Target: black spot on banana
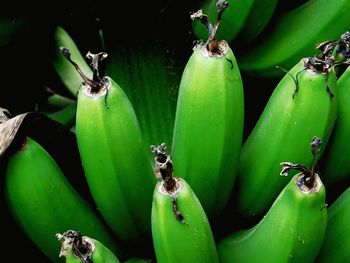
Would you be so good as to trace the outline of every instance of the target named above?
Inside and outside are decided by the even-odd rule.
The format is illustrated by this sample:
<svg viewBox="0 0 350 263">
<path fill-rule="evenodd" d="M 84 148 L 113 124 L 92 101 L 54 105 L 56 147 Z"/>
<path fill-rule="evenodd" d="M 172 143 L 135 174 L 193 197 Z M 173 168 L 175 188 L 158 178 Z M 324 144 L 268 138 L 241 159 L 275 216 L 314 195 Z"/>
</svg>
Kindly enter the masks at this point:
<svg viewBox="0 0 350 263">
<path fill-rule="evenodd" d="M 350 257 L 350 251 L 349 247 L 350 243 L 350 224 L 349 226 L 350 218 L 350 186 L 328 207 L 328 215 L 327 228 L 322 247 L 321 248 L 316 261 L 315 262 L 324 263 L 328 262 L 337 263 L 347 262 Z"/>
<path fill-rule="evenodd" d="M 174 174 L 184 179 L 189 183 L 199 199 L 208 217 L 211 218 L 219 214 L 227 202 L 235 180 L 239 154 L 242 142 L 244 111 L 244 104 L 242 80 L 233 52 L 226 41 L 217 41 L 216 34 L 223 11 L 227 6 L 227 1 L 218 1 L 218 19 L 213 27 L 207 17 L 200 10 L 192 15 L 192 19 L 200 19 L 208 28 L 210 35 L 207 42 L 196 45 L 193 53 L 189 59 L 183 73 L 179 89 L 173 138 L 172 157 L 174 161 Z"/>
<path fill-rule="evenodd" d="M 278 176 L 279 164 L 284 160 L 290 160 L 294 163 L 303 163 L 311 166 L 312 157 L 307 150 L 309 146 L 310 139 L 314 136 L 322 138 L 325 146 L 328 141 L 336 119 L 338 97 L 336 88 L 337 84 L 334 70 L 331 62 L 321 57 L 303 58 L 291 69 L 279 83 L 272 94 L 258 121 L 243 145 L 240 157 L 240 162 L 238 171 L 237 190 L 234 194 L 239 213 L 244 216 L 262 216 L 270 206 L 289 180 Z"/>
<path fill-rule="evenodd" d="M 94 71 L 94 78 L 90 79 L 84 75 L 76 64 L 70 60 L 69 51 L 64 51 L 66 56 L 74 65 L 84 80 L 84 85 L 79 89 L 76 124 L 76 130 L 79 152 L 80 152 L 85 173 L 92 195 L 102 215 L 115 233 L 124 240 L 130 242 L 140 242 L 151 238 L 151 224 L 150 219 L 153 191 L 156 180 L 151 161 L 144 144 L 142 134 L 135 113 L 131 104 L 121 87 L 110 78 L 101 74 L 98 67 L 99 63 L 106 55 L 106 53 L 88 54 L 93 61 Z"/>
<path fill-rule="evenodd" d="M 238 58 L 239 64 L 241 71 L 248 74 L 269 77 L 283 77 L 283 72 L 276 69 L 276 66 L 281 66 L 285 68 L 291 68 L 303 57 L 314 56 L 316 49 L 316 44 L 332 39 L 336 39 L 341 34 L 347 30 L 349 30 L 350 24 L 348 17 L 350 10 L 350 0 L 336 0 L 332 1 L 326 0 L 310 0 L 301 6 L 282 14 L 275 20 L 273 25 L 258 45 L 248 50 Z"/>
<path fill-rule="evenodd" d="M 178 177 L 173 177 L 173 169 L 171 157 L 166 155 L 166 145 L 163 144 L 157 147 L 152 145 L 152 151 L 156 154 L 155 161 L 159 175 L 160 180 L 157 184 L 154 190 L 152 212 L 152 231 L 153 243 L 157 262 L 175 262 L 189 263 L 192 262 L 202 262 L 213 263 L 218 262 L 218 258 L 214 239 L 208 219 L 198 199 L 187 182 L 183 179 Z"/>
<path fill-rule="evenodd" d="M 66 257 L 66 263 L 120 263 L 119 259 L 115 256 L 111 250 L 98 240 L 87 236 L 83 236 L 78 232 L 74 230 L 69 230 L 61 234 L 55 234 L 61 244 L 61 249 L 58 257 Z"/>
<path fill-rule="evenodd" d="M 284 167 L 281 174 L 286 175 L 290 169 L 297 169 L 301 171 L 293 177 L 277 197 L 267 213 L 259 223 L 250 229 L 239 230 L 227 236 L 220 240 L 217 246 L 220 262 L 224 263 L 229 262 L 295 262 L 314 262 L 315 259 L 321 247 L 325 235 L 327 220 L 327 211 L 325 203 L 325 188 L 319 176 L 314 170 L 315 166 L 309 169 L 301 165 L 284 162 L 280 164 Z"/>
<path fill-rule="evenodd" d="M 55 233 L 62 231 L 68 228 L 76 228 L 100 239 L 112 249 L 116 253 L 120 254 L 120 249 L 116 244 L 106 227 L 90 206 L 75 190 L 65 177 L 60 169 L 54 160 L 42 146 L 28 136 L 25 141 L 21 142 L 21 147 L 8 157 L 6 168 L 5 191 L 7 203 L 13 216 L 29 238 L 35 243 L 40 250 L 54 262 L 58 262 L 57 252 L 59 247 L 54 237 Z"/>
</svg>

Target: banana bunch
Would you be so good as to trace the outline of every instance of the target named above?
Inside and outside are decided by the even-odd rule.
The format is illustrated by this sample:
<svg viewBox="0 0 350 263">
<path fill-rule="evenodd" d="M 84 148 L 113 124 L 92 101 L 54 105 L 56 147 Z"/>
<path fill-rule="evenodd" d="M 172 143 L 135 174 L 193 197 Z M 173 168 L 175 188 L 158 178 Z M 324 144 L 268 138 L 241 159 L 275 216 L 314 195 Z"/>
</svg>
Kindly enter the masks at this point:
<svg viewBox="0 0 350 263">
<path fill-rule="evenodd" d="M 91 193 L 102 215 L 117 236 L 128 242 L 138 242 L 151 238 L 151 225 L 150 218 L 153 190 L 156 180 L 151 162 L 144 144 L 141 131 L 131 103 L 119 85 L 101 72 L 99 64 L 108 55 L 103 52 L 97 54 L 87 53 L 92 61 L 93 71 L 93 80 L 86 76 L 75 62 L 71 59 L 71 55 L 68 49 L 62 47 L 62 53 L 73 65 L 79 73 L 84 81 L 79 91 L 77 102 L 76 125 L 76 133 L 79 151 L 81 156 L 84 169 Z"/>
<path fill-rule="evenodd" d="M 327 211 L 325 201 L 326 194 L 324 186 L 319 176 L 314 170 L 315 165 L 310 169 L 298 164 L 296 165 L 289 162 L 281 162 L 283 169 L 280 175 L 287 176 L 290 169 L 296 169 L 301 172 L 294 176 L 277 197 L 267 213 L 258 224 L 249 229 L 236 231 L 218 242 L 218 251 L 220 262 L 224 263 L 229 262 L 292 262 L 314 262 L 315 259 L 320 249 L 325 235 L 327 222 Z M 315 160 L 317 160 L 317 151 L 321 141 L 319 138 L 313 138 L 312 144 L 312 149 Z"/>
<path fill-rule="evenodd" d="M 183 179 L 179 177 L 173 177 L 173 165 L 170 156 L 166 156 L 166 146 L 164 143 L 159 146 L 152 146 L 152 151 L 156 154 L 155 163 L 159 170 L 158 173 L 161 178 L 154 190 L 151 219 L 152 223 L 152 234 L 157 263 L 170 262 L 184 262 L 182 263 L 198 262 L 217 263 L 218 259 L 215 242 L 209 222 L 205 213 L 198 199 L 188 183 Z"/>
<path fill-rule="evenodd" d="M 174 128 L 172 151 L 172 157 L 174 161 L 174 175 L 186 180 L 198 197 L 208 217 L 212 218 L 219 214 L 228 201 L 236 176 L 239 154 L 242 142 L 244 110 L 243 85 L 237 62 L 231 49 L 226 41 L 217 41 L 216 35 L 223 12 L 228 6 L 228 1 L 218 1 L 218 16 L 214 26 L 212 27 L 207 15 L 203 14 L 200 10 L 192 15 L 192 19 L 199 19 L 206 25 L 210 34 L 208 40 L 195 46 L 193 53 L 189 59 L 183 72 L 179 88 Z"/>
<path fill-rule="evenodd" d="M 58 76 L 57 83 L 41 82 L 47 97 L 37 99 L 35 111 L 11 118 L 9 112 L 0 108 L 0 168 L 3 175 L 3 208 L 5 219 L 10 218 L 27 239 L 51 262 L 144 262 L 174 263 L 261 262 L 347 262 L 349 257 L 350 165 L 349 121 L 350 79 L 350 0 L 302 0 L 298 1 L 270 0 L 236 0 L 170 1 L 163 0 L 153 5 L 160 9 L 150 15 L 141 8 L 130 8 L 128 3 L 119 3 L 127 16 L 114 21 L 119 34 L 105 28 L 111 17 L 106 9 L 94 17 L 101 39 L 104 52 L 88 52 L 84 58 L 80 49 L 82 43 L 74 40 L 59 24 L 51 31 L 56 50 L 51 62 L 52 69 Z M 176 19 L 182 14 L 186 14 L 187 28 L 193 30 L 186 39 L 166 27 L 155 31 L 153 15 L 160 25 Z M 129 18 L 145 24 L 149 30 L 143 35 L 131 29 Z M 248 117 L 252 112 L 257 114 L 255 120 Z M 197 11 L 188 15 L 189 6 Z M 158 146 L 152 145 L 154 141 L 165 142 Z M 49 129 L 41 118 L 51 123 Z M 173 36 L 165 39 L 163 32 Z M 5 96 L 0 96 L 1 105 Z M 193 39 L 194 45 L 188 48 Z"/>
<path fill-rule="evenodd" d="M 288 179 L 275 176 L 278 172 L 280 163 L 284 160 L 290 160 L 294 163 L 303 163 L 307 165 L 311 165 L 312 159 L 307 150 L 310 139 L 314 136 L 321 137 L 325 146 L 327 144 L 337 116 L 337 85 L 333 62 L 315 56 L 302 59 L 282 78 L 273 92 L 255 126 L 242 146 L 238 171 L 237 189 L 236 193 L 237 211 L 246 217 L 263 215 L 272 204 L 280 192 L 288 184 Z M 297 147 L 291 142 L 298 143 Z"/>
<path fill-rule="evenodd" d="M 44 254 L 54 262 L 59 262 L 57 255 L 58 245 L 54 238 L 54 234 L 68 228 L 73 228 L 80 229 L 92 236 L 95 236 L 110 247 L 117 254 L 122 256 L 120 246 L 116 243 L 115 239 L 97 213 L 90 205 L 87 201 L 83 199 L 70 183 L 64 175 L 62 171 L 51 155 L 37 142 L 31 138 L 26 136 L 17 136 L 6 153 L 5 184 L 5 196 L 7 204 L 12 214 L 16 221 L 27 235 Z M 8 120 L 14 122 L 22 116 L 18 116 Z"/>
<path fill-rule="evenodd" d="M 86 263 L 90 262 L 93 263 L 120 263 L 119 259 L 113 254 L 113 252 L 102 243 L 100 241 L 87 236 L 83 236 L 78 232 L 73 230 L 69 230 L 61 234 L 57 232 L 56 236 L 61 244 L 61 249 L 59 254 L 59 258 L 63 256 L 66 258 L 66 263 L 77 263 L 81 262 Z"/>
</svg>

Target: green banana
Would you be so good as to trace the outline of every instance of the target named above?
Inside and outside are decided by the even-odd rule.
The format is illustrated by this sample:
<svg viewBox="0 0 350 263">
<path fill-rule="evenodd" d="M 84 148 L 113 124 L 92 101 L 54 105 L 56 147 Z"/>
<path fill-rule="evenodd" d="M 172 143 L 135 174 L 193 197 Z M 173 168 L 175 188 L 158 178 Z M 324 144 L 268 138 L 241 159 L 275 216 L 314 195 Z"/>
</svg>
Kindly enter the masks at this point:
<svg viewBox="0 0 350 263">
<path fill-rule="evenodd" d="M 287 73 L 274 90 L 255 126 L 242 146 L 238 171 L 237 188 L 235 192 L 236 208 L 243 217 L 260 216 L 266 212 L 285 185 L 288 183 L 288 179 L 275 176 L 279 169 L 278 164 L 286 159 L 296 163 L 311 164 L 312 157 L 306 150 L 309 144 L 309 140 L 314 136 L 321 137 L 326 146 L 336 119 L 338 95 L 336 89 L 337 85 L 334 70 L 332 65 L 318 57 L 303 58 Z M 298 147 L 294 146 L 297 142 Z"/>
<path fill-rule="evenodd" d="M 54 112 L 50 112 L 46 113 L 47 116 L 56 121 L 57 121 L 63 125 L 70 128 L 74 126 L 75 122 L 76 116 L 77 103 L 75 102 L 70 105 L 69 105 L 62 109 Z"/>
<path fill-rule="evenodd" d="M 116 254 L 121 255 L 121 251 L 103 223 L 87 202 L 78 194 L 65 177 L 60 169 L 54 160 L 42 146 L 28 136 L 18 149 L 13 154 L 9 155 L 6 166 L 5 192 L 7 203 L 14 218 L 29 237 L 45 255 L 55 262 L 59 262 L 57 255 L 59 246 L 54 238 L 54 234 L 68 228 L 76 228 L 98 238 L 110 247 Z"/>
<path fill-rule="evenodd" d="M 286 176 L 290 169 L 297 169 L 301 171 L 293 177 L 277 197 L 267 213 L 260 221 L 260 222 L 250 229 L 238 230 L 221 239 L 218 243 L 217 247 L 219 258 L 221 263 L 232 262 L 267 262 L 271 263 L 292 262 L 308 262 L 312 263 L 316 257 L 325 235 L 327 219 L 327 210 L 325 204 L 325 188 L 319 176 L 315 171 L 315 162 L 310 170 L 304 166 L 287 162 L 282 162 L 283 169 L 280 174 Z M 312 144 L 315 161 L 321 142 L 319 138 L 314 138 Z"/>
<path fill-rule="evenodd" d="M 55 234 L 61 244 L 61 250 L 59 256 L 60 257 L 64 256 L 66 259 L 66 263 L 77 263 L 81 262 L 86 263 L 120 263 L 119 259 L 113 254 L 113 252 L 102 243 L 100 241 L 87 236 L 83 236 L 78 232 L 73 230 L 69 230 L 61 234 Z"/>
<path fill-rule="evenodd" d="M 70 59 L 70 52 L 66 49 L 62 49 L 63 53 L 76 68 L 84 80 L 84 84 L 79 91 L 76 120 L 76 136 L 84 170 L 90 190 L 100 212 L 116 235 L 128 242 L 140 242 L 151 238 L 151 226 L 150 217 L 153 191 L 156 180 L 153 169 L 152 164 L 143 141 L 142 134 L 133 107 L 120 86 L 107 76 L 100 77 L 98 62 L 105 57 L 106 53 L 90 54 L 94 68 L 94 79 L 90 79 L 83 74 L 76 63 Z"/>
<path fill-rule="evenodd" d="M 244 101 L 242 79 L 233 53 L 226 41 L 216 41 L 215 33 L 220 21 L 221 14 L 227 5 L 227 1 L 219 1 L 218 17 L 211 35 L 206 43 L 197 45 L 188 61 L 183 73 L 179 88 L 173 136 L 172 155 L 174 162 L 174 175 L 183 178 L 189 183 L 199 199 L 208 217 L 212 218 L 220 213 L 227 202 L 234 184 L 242 140 L 244 116 Z M 193 18 L 198 18 L 204 21 L 208 18 L 199 11 Z"/>
<path fill-rule="evenodd" d="M 350 187 L 348 187 L 330 206 L 328 209 L 328 215 L 327 228 L 323 243 L 317 258 L 316 262 L 320 263 L 324 262 L 331 263 L 336 263 L 347 262 L 350 257 L 350 227 L 349 223 L 350 219 Z"/>
<path fill-rule="evenodd" d="M 219 39 L 224 39 L 230 43 L 242 29 L 247 19 L 256 0 L 252 0 L 238 1 L 234 0 L 229 2 L 230 3 L 225 15 L 222 19 L 222 26 L 218 30 L 217 35 Z M 204 0 L 201 4 L 201 9 L 204 13 L 208 15 L 209 20 L 214 20 L 217 14 L 215 5 L 217 4 L 218 0 Z M 202 25 L 198 21 L 194 20 L 192 24 L 192 29 L 196 38 L 199 39 L 207 39 L 209 33 L 203 29 Z"/>
<path fill-rule="evenodd" d="M 336 38 L 350 27 L 350 21 L 347 16 L 350 11 L 350 0 L 309 0 L 304 4 L 297 8 L 282 14 L 276 20 L 273 27 L 269 31 L 261 42 L 238 57 L 238 61 L 241 71 L 247 74 L 256 75 L 266 77 L 283 77 L 283 72 L 277 69 L 276 66 L 287 68 L 291 68 L 303 57 L 313 56 L 316 50 L 315 45 L 321 42 Z"/>
<path fill-rule="evenodd" d="M 273 15 L 275 10 L 277 6 L 278 0 L 255 0 L 247 18 L 237 38 L 237 39 L 242 40 L 246 43 L 250 43 L 259 36 L 268 24 Z"/>
<path fill-rule="evenodd" d="M 214 239 L 208 219 L 198 199 L 187 182 L 183 179 L 178 177 L 173 177 L 172 171 L 173 169 L 171 157 L 166 155 L 166 145 L 163 144 L 157 147 L 152 146 L 152 150 L 156 155 L 155 159 L 156 167 L 158 167 L 161 178 L 155 187 L 154 192 L 151 218 L 153 243 L 157 262 L 160 263 L 180 262 L 185 263 L 195 262 L 212 263 L 218 262 L 218 258 Z"/>
<path fill-rule="evenodd" d="M 85 59 L 81 54 L 76 44 L 72 38 L 65 29 L 60 26 L 57 26 L 54 32 L 54 36 L 56 47 L 57 52 L 52 62 L 53 66 L 57 73 L 60 78 L 67 88 L 70 93 L 75 97 L 76 97 L 82 82 L 81 78 L 78 72 L 72 68 L 67 60 L 63 57 L 59 51 L 60 47 L 65 47 L 69 49 L 72 55 L 72 57 L 79 65 L 83 71 L 87 76 L 92 77 L 92 71 Z"/>
</svg>

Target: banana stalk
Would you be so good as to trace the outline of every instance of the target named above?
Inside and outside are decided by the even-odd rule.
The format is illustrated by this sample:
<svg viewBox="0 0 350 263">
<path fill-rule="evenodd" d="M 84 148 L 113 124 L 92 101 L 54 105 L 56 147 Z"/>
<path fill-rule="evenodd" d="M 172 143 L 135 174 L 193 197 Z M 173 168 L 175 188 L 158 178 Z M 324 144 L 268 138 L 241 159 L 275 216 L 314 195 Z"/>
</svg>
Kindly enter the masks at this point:
<svg viewBox="0 0 350 263">
<path fill-rule="evenodd" d="M 217 32 L 218 38 L 222 39 L 226 39 L 226 41 L 231 42 L 242 29 L 245 23 L 256 0 L 246 0 L 244 1 L 225 1 L 230 4 L 228 9 L 227 9 L 225 17 L 223 17 L 223 24 Z M 214 20 L 217 15 L 217 10 L 216 5 L 221 1 L 213 0 L 203 0 L 201 4 L 201 9 L 204 13 L 208 15 L 209 20 Z M 193 21 L 192 26 L 193 31 L 197 39 L 206 39 L 208 35 L 208 32 L 204 30 L 201 24 L 197 21 Z"/>
<path fill-rule="evenodd" d="M 314 169 L 310 170 L 303 166 L 285 162 L 281 164 L 283 168 L 281 175 L 287 175 L 290 169 L 297 169 L 302 172 L 295 175 L 280 193 L 267 213 L 259 223 L 250 229 L 241 230 L 234 232 L 220 240 L 217 246 L 220 262 L 224 263 L 231 262 L 249 263 L 254 262 L 268 262 L 272 263 L 289 262 L 314 262 L 322 244 L 326 230 L 327 218 L 327 210 L 325 204 L 325 188 L 317 173 L 315 173 Z"/>
<path fill-rule="evenodd" d="M 153 243 L 157 262 L 162 263 L 180 262 L 185 263 L 195 262 L 212 263 L 218 262 L 215 242 L 208 219 L 198 199 L 187 182 L 180 178 L 173 177 L 172 172 L 172 162 L 169 156 L 166 155 L 166 145 L 164 144 L 157 147 L 153 146 L 153 151 L 156 155 L 155 160 L 156 165 L 159 169 L 159 173 L 162 179 L 157 184 L 154 190 L 152 212 L 152 231 Z"/>
<path fill-rule="evenodd" d="M 241 152 L 238 172 L 237 189 L 235 196 L 238 212 L 245 217 L 263 215 L 271 205 L 281 191 L 285 187 L 289 180 L 277 176 L 279 168 L 278 164 L 287 159 L 295 163 L 303 163 L 309 166 L 312 162 L 312 157 L 307 151 L 310 139 L 314 136 L 321 137 L 326 146 L 336 119 L 338 95 L 336 89 L 337 85 L 333 66 L 326 63 L 327 59 L 323 60 L 317 57 L 304 58 L 294 66 L 277 85 L 258 121 L 243 145 Z M 321 152 L 322 155 L 325 148 Z"/>
<path fill-rule="evenodd" d="M 350 217 L 350 187 L 348 187 L 330 206 L 328 209 L 328 215 L 327 228 L 323 244 L 317 258 L 316 262 L 321 263 L 326 262 L 333 263 L 337 263 L 346 262 L 350 257 L 350 252 L 349 248 L 350 244 L 350 223 L 349 225 Z"/>
<path fill-rule="evenodd" d="M 244 111 L 244 104 L 242 80 L 233 52 L 226 41 L 216 41 L 216 34 L 222 13 L 227 6 L 227 1 L 219 1 L 218 18 L 212 30 L 207 16 L 200 11 L 192 15 L 192 19 L 200 19 L 208 28 L 211 34 L 207 42 L 196 46 L 184 70 L 180 84 L 174 126 L 172 156 L 174 163 L 174 175 L 186 180 L 198 197 L 208 217 L 212 218 L 220 213 L 227 202 L 235 180 L 240 150 L 242 142 Z"/>
<path fill-rule="evenodd" d="M 96 237 L 106 244 L 117 254 L 121 256 L 121 251 L 103 223 L 87 202 L 78 194 L 65 177 L 60 169 L 54 160 L 42 146 L 32 139 L 28 137 L 21 144 L 20 148 L 8 157 L 6 168 L 5 191 L 6 199 L 12 215 L 27 235 L 36 245 L 42 252 L 54 262 L 59 262 L 57 255 L 59 247 L 54 237 L 55 233 L 71 228 L 79 229 L 92 236 Z"/>
<path fill-rule="evenodd" d="M 69 50 L 63 50 L 65 55 L 80 73 L 85 83 L 81 88 L 78 95 L 78 100 L 76 122 L 76 130 L 78 146 L 90 190 L 100 212 L 114 232 L 122 239 L 128 242 L 140 242 L 151 238 L 151 226 L 150 217 L 152 205 L 152 195 L 156 180 L 151 161 L 147 152 L 135 113 L 127 97 L 119 85 L 107 76 L 101 78 L 98 64 L 107 55 L 104 53 L 90 54 L 94 68 L 94 79 L 92 80 L 86 77 L 75 63 L 70 58 Z"/>
<path fill-rule="evenodd" d="M 78 232 L 73 230 L 69 230 L 61 234 L 55 234 L 61 244 L 61 248 L 59 256 L 60 257 L 64 256 L 66 259 L 66 263 L 120 263 L 119 259 L 115 256 L 111 250 L 107 248 L 104 244 L 97 240 L 87 236 L 83 236 Z"/>
<path fill-rule="evenodd" d="M 55 44 L 57 49 L 57 53 L 52 63 L 58 75 L 67 88 L 70 93 L 76 98 L 82 82 L 81 78 L 78 72 L 70 66 L 70 63 L 60 54 L 59 50 L 61 47 L 65 47 L 69 49 L 71 53 L 72 58 L 78 63 L 83 71 L 87 76 L 92 77 L 92 71 L 85 59 L 82 55 L 77 45 L 67 31 L 61 26 L 57 26 L 54 32 L 54 36 Z"/>
<path fill-rule="evenodd" d="M 350 24 L 348 17 L 350 10 L 350 0 L 310 0 L 301 6 L 280 15 L 272 27 L 261 42 L 253 48 L 248 50 L 238 58 L 241 71 L 247 74 L 265 77 L 283 77 L 283 72 L 277 69 L 276 66 L 287 68 L 293 67 L 301 58 L 305 57 L 314 56 L 316 49 L 316 44 L 331 39 L 335 39 L 341 34 L 347 30 L 349 30 Z"/>
</svg>

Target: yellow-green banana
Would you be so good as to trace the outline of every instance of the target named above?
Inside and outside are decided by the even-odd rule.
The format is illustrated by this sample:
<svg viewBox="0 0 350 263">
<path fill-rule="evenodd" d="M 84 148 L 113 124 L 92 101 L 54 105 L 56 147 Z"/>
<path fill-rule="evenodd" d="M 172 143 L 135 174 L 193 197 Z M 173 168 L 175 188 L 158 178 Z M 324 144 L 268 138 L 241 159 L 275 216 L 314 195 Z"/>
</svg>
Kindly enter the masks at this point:
<svg viewBox="0 0 350 263">
<path fill-rule="evenodd" d="M 80 73 L 84 80 L 84 85 L 79 89 L 76 122 L 76 132 L 79 151 L 90 190 L 100 212 L 115 233 L 122 239 L 129 242 L 138 242 L 144 240 L 151 239 L 151 224 L 150 219 L 153 189 L 156 182 L 152 164 L 143 141 L 142 134 L 133 107 L 120 86 L 107 76 L 100 76 L 98 64 L 106 55 L 105 53 L 93 54 L 89 53 L 92 59 L 92 64 L 94 68 L 94 78 L 90 79 L 83 74 L 77 65 L 70 58 L 69 50 L 63 49 L 64 54 Z"/>
<path fill-rule="evenodd" d="M 78 232 L 74 230 L 69 230 L 61 234 L 55 234 L 61 244 L 61 249 L 59 257 L 65 257 L 66 259 L 65 263 L 120 263 L 119 259 L 115 256 L 111 250 L 98 240 L 92 238 L 87 236 L 83 236 Z"/>
<path fill-rule="evenodd" d="M 153 146 L 152 150 L 156 155 L 155 159 L 156 167 L 158 167 L 161 179 L 156 185 L 154 190 L 152 212 L 152 231 L 153 243 L 157 262 L 159 263 L 168 262 L 166 263 L 177 262 L 188 263 L 192 262 L 213 263 L 218 262 L 215 242 L 208 219 L 198 199 L 187 182 L 181 178 L 172 176 L 172 162 L 170 156 L 166 156 L 166 145 L 163 144 L 157 147 Z"/>
<path fill-rule="evenodd" d="M 350 10 L 350 0 L 309 0 L 304 4 L 297 8 L 282 14 L 274 21 L 274 25 L 259 44 L 248 50 L 238 58 L 240 69 L 247 74 L 257 75 L 267 77 L 282 77 L 284 73 L 275 67 L 280 66 L 286 68 L 291 68 L 303 57 L 314 56 L 316 49 L 316 44 L 331 39 L 336 39 L 341 34 L 347 30 L 349 30 L 350 24 L 348 17 Z"/>
<path fill-rule="evenodd" d="M 311 164 L 313 158 L 307 151 L 310 139 L 314 136 L 321 137 L 326 146 L 336 119 L 338 95 L 336 93 L 336 82 L 335 73 L 332 65 L 318 57 L 303 58 L 286 74 L 276 87 L 255 126 L 244 143 L 241 151 L 237 183 L 237 190 L 234 194 L 237 205 L 237 211 L 244 216 L 260 216 L 264 214 L 289 180 L 277 176 L 279 168 L 278 164 L 284 160 L 290 160 L 295 163 Z"/>
<path fill-rule="evenodd" d="M 28 137 L 20 144 L 20 149 L 15 149 L 14 153 L 9 155 L 6 167 L 5 192 L 8 205 L 15 219 L 27 235 L 38 247 L 42 252 L 55 262 L 59 262 L 58 255 L 59 245 L 53 236 L 58 232 L 63 231 L 68 228 L 72 228 L 79 229 L 92 236 L 94 236 L 106 244 L 116 253 L 120 255 L 121 251 L 106 227 L 89 204 L 79 195 L 65 177 L 60 169 L 54 160 L 42 146 L 32 139 Z"/>
<path fill-rule="evenodd" d="M 92 77 L 92 71 L 85 59 L 82 55 L 77 46 L 77 45 L 67 31 L 61 26 L 57 26 L 54 32 L 54 38 L 57 52 L 55 57 L 52 63 L 58 75 L 67 88 L 71 95 L 75 97 L 77 96 L 82 81 L 80 76 L 78 72 L 73 68 L 71 66 L 67 60 L 63 57 L 59 51 L 60 47 L 65 47 L 69 49 L 72 55 L 72 57 L 79 65 L 83 71 L 87 76 Z"/>
<path fill-rule="evenodd" d="M 328 215 L 327 228 L 323 243 L 317 258 L 316 262 L 321 263 L 340 263 L 347 262 L 350 257 L 350 223 L 350 187 L 348 187 L 330 206 L 328 209 Z"/>
<path fill-rule="evenodd" d="M 244 25 L 254 4 L 254 0 L 248 0 L 242 1 L 232 0 L 225 2 L 229 2 L 229 6 L 227 9 L 225 16 L 222 20 L 222 26 L 218 30 L 217 34 L 218 38 L 223 39 L 229 42 L 233 40 L 240 31 Z M 204 0 L 201 4 L 201 9 L 203 13 L 207 14 L 210 20 L 214 20 L 217 15 L 217 10 L 216 6 L 219 1 L 215 0 Z M 207 39 L 209 33 L 205 30 L 203 28 L 199 21 L 193 21 L 192 25 L 193 31 L 197 39 Z"/>
<path fill-rule="evenodd" d="M 227 202 L 235 180 L 239 154 L 242 142 L 244 111 L 244 102 L 242 80 L 233 52 L 226 41 L 217 41 L 215 33 L 219 24 L 223 10 L 227 7 L 227 1 L 218 1 L 218 18 L 212 30 L 208 27 L 211 34 L 206 43 L 198 44 L 195 48 L 185 67 L 180 84 L 176 112 L 173 138 L 172 155 L 174 162 L 174 175 L 186 180 L 198 197 L 208 217 L 211 218 L 219 214 Z M 205 24 L 210 24 L 206 15 L 199 11 L 191 17 L 200 19 Z"/>
<path fill-rule="evenodd" d="M 259 223 L 252 228 L 237 231 L 227 236 L 220 240 L 217 246 L 220 262 L 224 263 L 233 262 L 247 263 L 258 262 L 280 263 L 285 262 L 313 262 L 322 244 L 326 229 L 327 217 L 327 210 L 325 204 L 325 188 L 319 176 L 314 170 L 310 170 L 300 165 L 295 165 L 291 163 L 280 163 L 284 166 L 281 175 L 287 175 L 289 169 L 298 168 L 301 172 L 294 176 L 280 193 L 267 213 Z M 266 182 L 263 187 L 270 183 Z"/>
</svg>

